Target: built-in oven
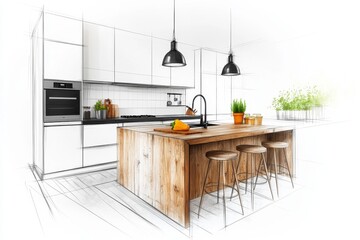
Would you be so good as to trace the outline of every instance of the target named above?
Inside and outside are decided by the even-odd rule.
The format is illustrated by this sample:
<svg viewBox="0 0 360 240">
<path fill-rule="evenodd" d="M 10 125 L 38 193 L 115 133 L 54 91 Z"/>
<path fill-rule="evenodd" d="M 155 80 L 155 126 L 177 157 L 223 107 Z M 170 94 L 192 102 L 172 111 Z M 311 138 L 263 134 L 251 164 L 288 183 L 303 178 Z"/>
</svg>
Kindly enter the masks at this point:
<svg viewBox="0 0 360 240">
<path fill-rule="evenodd" d="M 44 122 L 76 121 L 80 121 L 82 117 L 81 114 L 81 82 L 64 81 L 48 80 L 44 80 Z"/>
</svg>

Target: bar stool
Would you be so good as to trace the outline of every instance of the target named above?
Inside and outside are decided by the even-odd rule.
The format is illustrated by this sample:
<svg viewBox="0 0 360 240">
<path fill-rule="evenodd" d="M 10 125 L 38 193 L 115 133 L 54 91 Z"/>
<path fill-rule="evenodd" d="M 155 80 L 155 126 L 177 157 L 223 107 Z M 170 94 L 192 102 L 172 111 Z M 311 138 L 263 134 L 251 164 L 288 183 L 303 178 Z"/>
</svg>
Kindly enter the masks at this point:
<svg viewBox="0 0 360 240">
<path fill-rule="evenodd" d="M 204 192 L 206 192 L 206 188 L 213 186 L 214 186 L 214 183 L 207 183 L 208 174 L 210 169 L 210 166 L 213 161 L 216 161 L 218 164 L 218 180 L 216 184 L 217 184 L 217 204 L 219 201 L 219 196 L 220 178 L 220 174 L 222 171 L 223 181 L 222 179 L 223 201 L 223 208 L 224 222 L 226 227 L 226 213 L 225 192 L 225 188 L 226 184 L 224 168 L 223 163 L 227 161 L 231 161 L 233 176 L 236 182 L 236 190 L 238 193 L 240 203 L 242 212 L 242 215 L 244 215 L 243 207 L 240 195 L 237 178 L 235 173 L 234 162 L 237 158 L 238 154 L 235 152 L 231 151 L 217 150 L 212 150 L 214 151 L 210 151 L 206 152 L 206 157 L 207 157 L 209 161 L 207 167 L 206 173 L 202 189 L 199 208 L 198 213 L 198 218 L 199 216 L 202 204 Z"/>
<path fill-rule="evenodd" d="M 273 142 L 263 142 L 262 145 L 270 150 L 271 149 L 273 149 L 273 159 L 274 163 L 272 164 L 268 162 L 269 170 L 274 168 L 275 174 L 275 178 L 277 191 L 277 195 L 279 198 L 278 176 L 277 178 L 278 172 L 278 168 L 280 171 L 280 167 L 283 168 L 287 169 L 292 185 L 293 189 L 294 187 L 293 181 L 288 162 L 285 149 L 288 147 L 288 143 L 284 142 L 275 141 Z M 277 162 L 276 152 L 277 148 L 280 152 L 282 150 L 283 153 L 285 158 L 285 162 L 286 166 L 284 166 Z M 280 158 L 280 154 L 279 152 L 279 156 Z M 270 173 L 270 177 L 271 179 L 271 175 Z"/>
<path fill-rule="evenodd" d="M 251 200 L 252 210 L 254 210 L 254 192 L 258 177 L 260 169 L 263 164 L 264 167 L 266 176 L 266 180 L 268 183 L 272 198 L 274 200 L 272 189 L 270 182 L 269 174 L 267 168 L 265 160 L 264 154 L 267 151 L 265 147 L 256 145 L 240 145 L 236 146 L 236 148 L 239 152 L 239 159 L 236 170 L 237 175 L 239 175 L 243 173 L 238 173 L 239 168 L 241 159 L 241 155 L 242 153 L 246 153 L 247 154 L 246 163 L 246 183 L 245 181 L 246 186 L 245 189 L 247 193 L 248 177 L 248 163 L 249 159 L 248 155 L 251 154 L 250 162 L 251 176 Z M 255 174 L 256 163 L 254 158 L 255 154 L 261 154 L 261 159 L 258 168 L 256 172 L 256 180 L 254 183 L 254 179 L 253 174 Z M 232 192 L 231 196 L 232 198 L 233 190 Z M 234 183 L 235 185 L 235 180 Z"/>
</svg>

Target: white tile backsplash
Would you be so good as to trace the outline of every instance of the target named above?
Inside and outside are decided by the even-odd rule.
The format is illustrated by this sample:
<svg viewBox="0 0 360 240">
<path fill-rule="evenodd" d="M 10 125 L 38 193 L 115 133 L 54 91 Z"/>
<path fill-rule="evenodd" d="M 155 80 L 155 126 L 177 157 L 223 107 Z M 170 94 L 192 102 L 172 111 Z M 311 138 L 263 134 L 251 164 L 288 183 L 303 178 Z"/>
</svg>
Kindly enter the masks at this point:
<svg viewBox="0 0 360 240">
<path fill-rule="evenodd" d="M 94 111 L 93 107 L 96 101 L 100 99 L 102 100 L 107 98 L 111 99 L 113 104 L 119 105 L 120 115 L 135 115 L 146 114 L 157 115 L 180 114 L 185 114 L 185 107 L 166 107 L 167 93 L 179 93 L 183 94 L 182 99 L 186 98 L 185 89 L 159 88 L 135 87 L 119 86 L 115 85 L 97 84 L 83 83 L 83 106 L 90 106 L 92 110 L 91 117 L 94 117 Z"/>
</svg>

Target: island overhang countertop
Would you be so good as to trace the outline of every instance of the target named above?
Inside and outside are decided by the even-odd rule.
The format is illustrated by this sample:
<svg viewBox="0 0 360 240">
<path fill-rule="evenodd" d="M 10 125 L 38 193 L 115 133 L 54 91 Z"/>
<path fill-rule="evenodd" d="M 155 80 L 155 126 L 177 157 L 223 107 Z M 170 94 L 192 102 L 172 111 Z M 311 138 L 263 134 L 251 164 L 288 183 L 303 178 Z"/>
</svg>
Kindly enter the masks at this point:
<svg viewBox="0 0 360 240">
<path fill-rule="evenodd" d="M 215 126 L 211 126 L 206 129 L 202 128 L 194 128 L 197 130 L 201 130 L 201 133 L 189 134 L 163 133 L 165 132 L 154 131 L 154 129 L 162 128 L 166 128 L 171 129 L 170 126 L 160 125 L 139 126 L 125 127 L 123 129 L 155 135 L 170 138 L 175 138 L 184 141 L 190 145 L 203 144 L 205 143 L 216 142 L 223 140 L 227 140 L 248 137 L 266 134 L 293 130 L 296 128 L 293 126 L 287 126 L 265 125 L 253 125 L 241 124 L 237 125 L 226 123 Z"/>
<path fill-rule="evenodd" d="M 206 129 L 198 128 L 192 130 L 201 133 L 190 134 L 166 133 L 153 130 L 159 128 L 171 130 L 170 126 L 158 125 L 123 127 L 119 127 L 117 131 L 119 147 L 118 154 L 118 183 L 129 191 L 184 227 L 190 227 L 190 200 L 200 197 L 208 161 L 205 155 L 208 150 L 225 150 L 236 151 L 236 146 L 240 144 L 253 144 L 260 145 L 265 141 L 283 141 L 289 144 L 286 154 L 293 176 L 295 163 L 294 158 L 294 126 L 258 125 L 247 125 L 221 124 L 217 126 L 211 126 Z M 233 184 L 231 164 L 223 163 L 226 177 L 225 181 L 228 186 Z M 215 183 L 218 177 L 217 168 L 212 168 L 208 175 L 208 180 Z M 240 172 L 244 172 L 246 168 L 245 161 L 240 161 Z M 284 163 L 285 156 L 278 158 L 279 163 Z M 256 165 L 260 162 L 260 158 L 256 158 Z M 273 153 L 266 156 L 272 158 Z M 247 157 L 242 153 L 242 158 Z"/>
</svg>

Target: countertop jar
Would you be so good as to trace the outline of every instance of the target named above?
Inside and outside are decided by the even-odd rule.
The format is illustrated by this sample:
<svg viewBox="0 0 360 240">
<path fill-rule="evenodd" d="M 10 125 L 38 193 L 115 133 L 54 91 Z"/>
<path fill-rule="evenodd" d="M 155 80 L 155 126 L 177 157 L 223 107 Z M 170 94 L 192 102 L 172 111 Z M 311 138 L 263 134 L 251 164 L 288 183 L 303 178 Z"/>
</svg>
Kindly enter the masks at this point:
<svg viewBox="0 0 360 240">
<path fill-rule="evenodd" d="M 91 114 L 91 110 L 90 106 L 85 106 L 84 105 L 83 110 L 84 108 L 83 119 L 90 119 Z"/>
</svg>

